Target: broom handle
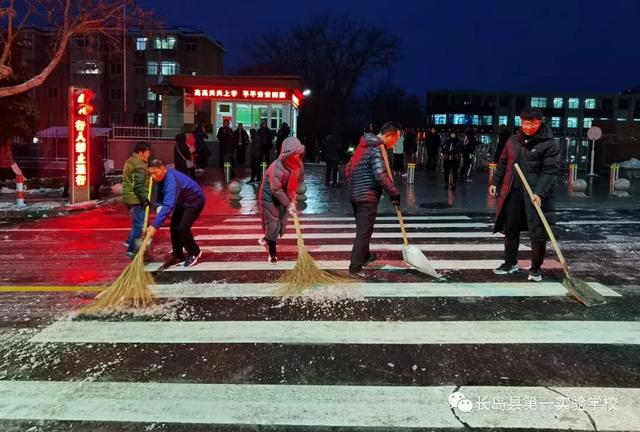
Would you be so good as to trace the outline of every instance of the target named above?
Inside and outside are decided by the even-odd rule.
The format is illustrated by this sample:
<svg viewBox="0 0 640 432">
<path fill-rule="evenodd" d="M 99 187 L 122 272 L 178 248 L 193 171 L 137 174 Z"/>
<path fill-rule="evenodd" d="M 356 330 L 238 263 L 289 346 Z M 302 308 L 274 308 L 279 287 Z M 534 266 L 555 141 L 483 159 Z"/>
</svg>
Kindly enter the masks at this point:
<svg viewBox="0 0 640 432">
<path fill-rule="evenodd" d="M 405 246 L 409 245 L 405 227 L 400 207 L 399 206 L 395 206 L 400 225 L 403 238 L 403 242 Z M 393 181 L 393 177 L 390 166 L 388 158 L 387 151 L 383 143 L 382 145 L 381 143 L 380 148 L 384 162 L 387 173 L 390 179 Z"/>
<path fill-rule="evenodd" d="M 565 274 L 568 278 L 571 278 L 571 275 L 568 269 L 566 262 L 555 237 L 553 234 L 545 216 L 540 207 L 537 203 L 533 203 L 547 233 L 551 241 L 555 251 L 563 267 Z M 531 199 L 533 199 L 533 192 L 521 169 L 517 163 L 515 163 L 514 166 Z"/>
<path fill-rule="evenodd" d="M 145 212 L 143 226 L 143 233 L 147 232 L 146 231 L 148 220 L 150 205 L 150 203 L 149 204 L 145 209 Z M 147 200 L 150 202 L 151 197 L 153 184 L 153 180 L 150 176 L 149 181 L 149 183 L 147 195 Z M 146 243 L 147 239 L 146 235 L 144 240 Z"/>
<path fill-rule="evenodd" d="M 304 242 L 302 236 L 301 229 L 298 216 L 296 212 L 293 215 L 294 224 L 297 238 L 298 247 L 304 247 Z"/>
</svg>

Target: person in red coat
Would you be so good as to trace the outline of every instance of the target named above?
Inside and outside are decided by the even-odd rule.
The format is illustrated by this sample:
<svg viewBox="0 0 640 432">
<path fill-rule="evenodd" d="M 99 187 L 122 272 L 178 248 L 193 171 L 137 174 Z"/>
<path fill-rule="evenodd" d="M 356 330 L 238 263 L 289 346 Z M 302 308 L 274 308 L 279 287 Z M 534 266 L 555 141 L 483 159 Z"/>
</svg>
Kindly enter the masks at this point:
<svg viewBox="0 0 640 432">
<path fill-rule="evenodd" d="M 560 147 L 555 143 L 551 129 L 542 122 L 542 112 L 538 109 L 527 107 L 520 112 L 521 126 L 517 134 L 510 136 L 501 153 L 493 183 L 488 190 L 492 196 L 498 196 L 494 232 L 504 232 L 505 262 L 493 271 L 499 275 L 519 273 L 517 256 L 521 231 L 528 231 L 531 240 L 532 258 L 527 280 L 537 282 L 542 281 L 541 268 L 545 255 L 547 236 L 543 225 L 534 207 L 534 203 L 540 205 L 546 216 L 553 212 L 554 207 L 553 192 L 559 176 L 560 168 Z M 534 195 L 530 198 L 514 167 L 514 163 L 518 163 L 533 191 Z"/>
</svg>

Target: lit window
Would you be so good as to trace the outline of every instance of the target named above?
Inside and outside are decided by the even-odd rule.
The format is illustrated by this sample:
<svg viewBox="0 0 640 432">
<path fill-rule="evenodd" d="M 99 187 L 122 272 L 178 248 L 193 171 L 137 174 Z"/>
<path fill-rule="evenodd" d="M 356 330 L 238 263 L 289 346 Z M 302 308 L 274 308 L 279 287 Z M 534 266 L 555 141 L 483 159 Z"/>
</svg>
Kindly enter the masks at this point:
<svg viewBox="0 0 640 432">
<path fill-rule="evenodd" d="M 559 97 L 554 97 L 553 100 L 553 108 L 563 108 L 563 98 Z"/>
<path fill-rule="evenodd" d="M 586 109 L 595 109 L 596 107 L 596 100 L 593 98 L 587 98 L 584 100 L 585 108 Z"/>
<path fill-rule="evenodd" d="M 585 117 L 583 120 L 583 126 L 584 128 L 588 128 L 592 127 L 592 123 L 594 119 L 590 117 Z"/>
<path fill-rule="evenodd" d="M 568 108 L 571 109 L 578 109 L 579 107 L 579 99 L 577 98 L 569 98 L 568 101 Z"/>
<path fill-rule="evenodd" d="M 155 49 L 175 49 L 176 42 L 176 38 L 172 36 L 167 36 L 169 37 L 161 38 L 155 38 Z"/>
<path fill-rule="evenodd" d="M 519 127 L 521 124 L 521 120 L 519 116 L 515 116 L 514 119 L 514 123 L 516 127 Z"/>
<path fill-rule="evenodd" d="M 87 60 L 78 60 L 76 61 L 72 61 L 71 67 L 74 74 L 89 75 L 96 75 L 101 73 L 101 67 L 99 63 L 95 61 Z"/>
<path fill-rule="evenodd" d="M 145 37 L 137 37 L 135 41 L 135 47 L 136 51 L 145 51 L 147 47 L 147 40 L 149 40 Z"/>
<path fill-rule="evenodd" d="M 498 120 L 499 125 L 505 125 L 505 127 L 508 123 L 508 116 L 500 116 L 499 115 Z"/>
<path fill-rule="evenodd" d="M 158 73 L 158 62 L 154 61 L 151 61 L 147 62 L 147 74 L 150 75 L 157 75 Z"/>
<path fill-rule="evenodd" d="M 161 74 L 166 76 L 169 75 L 175 75 L 179 74 L 179 65 L 177 62 L 173 61 L 162 61 L 161 64 Z"/>
<path fill-rule="evenodd" d="M 162 114 L 160 113 L 147 113 L 147 124 L 150 126 L 154 126 L 161 127 L 162 125 Z"/>
<path fill-rule="evenodd" d="M 162 100 L 162 96 L 160 95 L 161 94 L 155 95 L 157 94 L 150 90 L 152 89 L 148 89 L 147 95 L 147 99 L 150 101 L 156 101 L 156 96 L 157 96 L 158 99 L 157 100 L 160 101 Z"/>
<path fill-rule="evenodd" d="M 625 118 L 617 118 L 616 120 L 619 122 L 624 122 L 628 120 Z"/>
<path fill-rule="evenodd" d="M 560 128 L 561 126 L 561 117 L 552 117 L 551 120 L 551 127 L 554 128 Z"/>
<path fill-rule="evenodd" d="M 432 116 L 432 120 L 433 124 L 440 125 L 442 125 L 446 124 L 446 114 L 433 114 Z"/>
<path fill-rule="evenodd" d="M 570 128 L 577 128 L 578 122 L 578 118 L 576 117 L 567 117 L 567 127 Z"/>
<path fill-rule="evenodd" d="M 468 124 L 468 119 L 466 114 L 453 114 L 452 117 L 452 124 L 457 125 L 463 125 Z"/>
<path fill-rule="evenodd" d="M 480 125 L 480 116 L 478 115 L 472 115 L 471 118 L 472 125 Z"/>
<path fill-rule="evenodd" d="M 636 122 L 640 122 L 640 118 L 634 118 L 633 121 Z"/>
<path fill-rule="evenodd" d="M 493 122 L 493 116 L 491 115 L 483 115 L 482 118 L 482 125 L 491 126 Z"/>
<path fill-rule="evenodd" d="M 545 97 L 532 97 L 531 100 L 531 107 L 544 108 L 546 108 L 547 104 L 547 98 Z"/>
</svg>

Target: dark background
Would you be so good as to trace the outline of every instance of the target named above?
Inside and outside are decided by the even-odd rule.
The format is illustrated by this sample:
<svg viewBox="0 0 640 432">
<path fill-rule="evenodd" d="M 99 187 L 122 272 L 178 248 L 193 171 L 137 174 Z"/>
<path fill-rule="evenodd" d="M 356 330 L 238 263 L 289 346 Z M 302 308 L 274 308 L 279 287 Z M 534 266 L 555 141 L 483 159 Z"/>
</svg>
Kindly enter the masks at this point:
<svg viewBox="0 0 640 432">
<path fill-rule="evenodd" d="M 547 1 L 461 0 L 456 1 L 358 0 L 325 0 L 318 2 L 283 0 L 268 2 L 253 0 L 238 0 L 230 2 L 210 2 L 190 0 L 146 0 L 146 5 L 156 10 L 157 17 L 172 25 L 191 25 L 208 33 L 213 39 L 220 40 L 228 51 L 225 60 L 225 73 L 232 74 L 251 62 L 247 47 L 249 38 L 275 29 L 285 31 L 298 24 L 303 24 L 320 15 L 345 15 L 373 24 L 383 24 L 399 37 L 402 58 L 389 73 L 390 82 L 423 98 L 426 91 L 441 89 L 466 89 L 519 91 L 614 92 L 640 85 L 640 0 L 561 0 Z"/>
</svg>

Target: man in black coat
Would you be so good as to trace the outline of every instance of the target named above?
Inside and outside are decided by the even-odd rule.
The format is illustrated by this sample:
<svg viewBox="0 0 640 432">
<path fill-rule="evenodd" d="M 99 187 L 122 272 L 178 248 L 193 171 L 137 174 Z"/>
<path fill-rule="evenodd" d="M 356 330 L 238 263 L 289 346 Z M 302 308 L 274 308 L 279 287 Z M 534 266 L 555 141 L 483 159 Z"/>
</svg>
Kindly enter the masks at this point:
<svg viewBox="0 0 640 432">
<path fill-rule="evenodd" d="M 402 133 L 402 129 L 400 125 L 394 122 L 387 122 L 380 129 L 378 135 L 367 131 L 360 141 L 347 167 L 346 173 L 349 184 L 349 194 L 356 220 L 356 235 L 352 249 L 349 273 L 352 277 L 361 278 L 367 277 L 362 270 L 363 266 L 375 260 L 375 256 L 370 253 L 369 245 L 377 215 L 377 209 L 383 188 L 387 192 L 393 204 L 399 207 L 400 201 L 400 193 L 387 173 L 380 146 L 390 149 L 396 144 Z"/>
<path fill-rule="evenodd" d="M 273 145 L 273 132 L 268 128 L 266 120 L 263 120 L 259 129 L 258 130 L 258 134 L 260 141 L 261 157 L 269 166 L 270 162 L 270 153 L 272 149 Z"/>
<path fill-rule="evenodd" d="M 233 129 L 228 125 L 230 124 L 229 120 L 223 120 L 223 126 L 219 128 L 217 135 L 219 143 L 219 147 L 224 159 L 225 164 L 227 162 L 231 163 L 231 167 L 235 167 L 235 155 L 234 136 Z"/>
<path fill-rule="evenodd" d="M 460 164 L 460 158 L 464 150 L 463 144 L 457 137 L 455 133 L 451 133 L 449 138 L 441 148 L 441 155 L 443 160 L 444 172 L 445 189 L 451 188 L 451 190 L 455 190 L 458 177 L 458 172 Z M 450 185 L 449 178 L 450 174 L 452 175 L 453 179 Z"/>
<path fill-rule="evenodd" d="M 326 186 L 332 184 L 333 188 L 338 186 L 339 153 L 339 151 L 341 140 L 341 134 L 338 127 L 334 126 L 330 135 L 328 135 L 325 141 L 325 158 L 326 162 L 325 181 Z"/>
<path fill-rule="evenodd" d="M 477 139 L 474 130 L 470 130 L 465 132 L 464 141 L 463 160 L 463 164 L 460 177 L 461 177 L 460 181 L 470 181 L 471 168 L 477 145 Z"/>
<path fill-rule="evenodd" d="M 431 129 L 426 139 L 427 161 L 427 170 L 436 170 L 437 164 L 438 152 L 441 146 L 441 141 L 440 137 L 435 128 L 431 128 Z"/>
<path fill-rule="evenodd" d="M 496 210 L 496 220 L 493 232 L 503 231 L 505 235 L 505 262 L 494 270 L 494 274 L 505 275 L 519 272 L 517 256 L 521 231 L 528 231 L 531 240 L 532 256 L 531 266 L 527 280 L 537 282 L 542 280 L 540 269 L 543 264 L 546 246 L 547 234 L 534 206 L 534 203 L 540 205 L 546 217 L 553 211 L 553 193 L 560 171 L 560 147 L 555 143 L 551 129 L 542 122 L 542 114 L 540 110 L 527 107 L 520 112 L 521 124 L 520 131 L 509 138 L 501 154 L 493 183 L 488 192 L 495 197 L 500 190 Z M 533 191 L 534 197 L 530 199 L 524 185 L 514 168 L 514 163 L 518 163 Z"/>
</svg>

